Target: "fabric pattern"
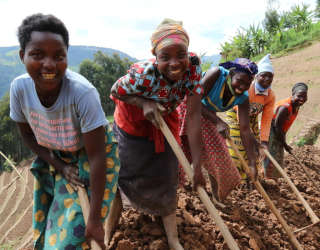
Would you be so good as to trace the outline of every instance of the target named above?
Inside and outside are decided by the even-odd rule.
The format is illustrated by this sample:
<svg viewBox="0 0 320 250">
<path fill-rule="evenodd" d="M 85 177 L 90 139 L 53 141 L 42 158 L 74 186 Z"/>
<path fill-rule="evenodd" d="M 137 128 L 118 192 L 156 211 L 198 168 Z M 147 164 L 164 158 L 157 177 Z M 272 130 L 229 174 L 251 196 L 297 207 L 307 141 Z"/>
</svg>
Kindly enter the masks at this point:
<svg viewBox="0 0 320 250">
<path fill-rule="evenodd" d="M 226 121 L 230 128 L 230 136 L 234 143 L 236 145 L 239 152 L 246 162 L 248 162 L 248 159 L 246 151 L 242 143 L 241 137 L 240 134 L 240 125 L 238 121 L 237 112 L 234 110 L 229 110 L 231 111 L 227 111 L 227 116 Z M 233 161 L 238 169 L 240 173 L 242 181 L 246 180 L 247 176 L 244 170 L 243 170 L 241 162 L 238 156 L 229 143 L 227 143 L 229 152 L 231 156 Z M 256 139 L 259 140 L 260 133 L 259 130 L 258 117 L 257 115 L 255 116 L 250 116 L 249 125 L 252 132 Z M 252 110 L 254 110 L 254 113 L 258 114 L 262 111 L 263 107 L 261 104 L 259 105 L 252 105 Z M 259 162 L 257 161 L 255 166 L 259 167 Z"/>
<path fill-rule="evenodd" d="M 232 69 L 232 68 L 237 72 L 244 72 L 252 76 L 253 76 L 258 72 L 258 68 L 256 64 L 248 59 L 246 58 L 237 58 L 233 61 L 228 61 L 224 63 L 219 64 L 219 66 L 221 66 L 225 68 L 226 69 Z"/>
<path fill-rule="evenodd" d="M 35 177 L 34 190 L 33 222 L 34 238 L 34 249 L 54 250 L 55 249 L 68 250 L 89 249 L 84 237 L 85 229 L 84 219 L 80 205 L 78 195 L 72 188 L 68 182 L 59 174 L 54 172 L 54 168 L 38 157 L 32 164 L 31 171 Z M 114 199 L 117 188 L 117 184 L 120 167 L 118 156 L 117 144 L 110 128 L 105 133 L 106 151 L 106 180 L 105 190 L 101 212 L 101 218 L 103 222 L 107 217 L 112 200 Z M 54 151 L 54 153 L 64 161 L 76 164 L 79 168 L 79 177 L 83 180 L 86 185 L 86 190 L 90 199 L 89 177 L 90 169 L 87 156 L 84 149 L 72 153 L 68 152 Z"/>
<path fill-rule="evenodd" d="M 176 109 L 177 105 L 182 101 L 185 95 L 202 94 L 203 90 L 200 82 L 202 71 L 200 65 L 200 59 L 193 53 L 189 53 L 189 59 L 190 63 L 187 71 L 184 75 L 182 80 L 180 80 L 171 85 L 167 83 L 162 74 L 157 69 L 157 63 L 155 58 L 145 61 L 136 63 L 132 65 L 127 74 L 116 81 L 116 88 L 117 94 L 121 96 L 132 95 L 136 95 L 159 102 L 161 104 L 170 112 Z"/>
<path fill-rule="evenodd" d="M 229 154 L 227 146 L 224 138 L 220 135 L 215 126 L 211 121 L 202 116 L 201 119 L 202 126 L 201 129 L 203 144 L 203 148 L 201 154 L 202 160 L 204 164 L 203 166 L 208 172 L 216 181 L 218 190 L 217 189 L 218 198 L 221 200 L 225 199 L 228 194 L 240 183 L 240 177 L 239 173 L 232 160 Z M 180 130 L 181 142 L 182 148 L 186 156 L 190 163 L 192 162 L 191 154 L 187 136 L 186 135 L 186 118 L 187 112 L 186 103 L 185 101 L 179 105 L 178 109 L 180 125 Z M 180 177 L 181 181 L 183 182 L 185 178 L 185 174 L 181 165 L 179 165 Z"/>
<path fill-rule="evenodd" d="M 250 88 L 248 92 L 249 96 L 249 103 L 250 107 L 249 114 L 250 119 L 252 119 L 262 113 L 261 119 L 260 136 L 260 141 L 268 141 L 273 114 L 275 102 L 275 95 L 272 89 L 268 89 L 268 94 L 266 95 L 260 95 L 255 93 L 255 83 L 251 84 Z M 234 109 L 237 110 L 237 106 L 235 106 Z"/>
<path fill-rule="evenodd" d="M 226 83 L 229 72 L 229 71 L 220 66 L 219 68 L 220 72 L 219 78 L 218 78 L 216 82 L 211 89 L 206 97 L 203 97 L 202 102 L 207 108 L 213 111 L 218 112 L 223 112 L 228 110 L 237 105 L 241 104 L 246 100 L 248 99 L 248 92 L 246 91 L 242 94 L 238 96 L 232 96 L 230 100 L 225 107 L 224 105 L 223 107 L 223 97 L 225 89 L 229 87 Z"/>
<path fill-rule="evenodd" d="M 174 44 L 184 44 L 187 48 L 189 44 L 189 37 L 182 25 L 182 22 L 171 20 L 173 19 L 165 19 L 157 28 L 152 35 L 151 40 L 152 52 L 155 56 L 156 50 L 160 50 L 162 48 L 167 45 Z"/>
</svg>

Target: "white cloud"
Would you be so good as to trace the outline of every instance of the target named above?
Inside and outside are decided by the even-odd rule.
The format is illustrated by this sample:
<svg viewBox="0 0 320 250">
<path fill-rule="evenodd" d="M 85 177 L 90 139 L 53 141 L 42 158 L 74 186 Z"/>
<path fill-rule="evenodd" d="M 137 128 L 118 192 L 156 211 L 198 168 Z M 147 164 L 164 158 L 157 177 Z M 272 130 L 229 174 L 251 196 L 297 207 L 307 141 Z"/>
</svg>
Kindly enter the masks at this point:
<svg viewBox="0 0 320 250">
<path fill-rule="evenodd" d="M 18 45 L 16 34 L 17 28 L 25 17 L 31 14 L 40 12 L 57 16 L 65 23 L 70 33 L 70 44 L 75 45 L 91 45 L 118 49 L 137 58 L 145 58 L 151 56 L 150 49 L 150 37 L 152 32 L 165 16 L 182 21 L 191 38 L 190 50 L 200 53 L 205 52 L 209 55 L 218 52 L 221 43 L 229 39 L 240 26 L 245 27 L 253 23 L 257 24 L 263 20 L 268 0 L 230 0 L 223 1 L 201 0 L 196 1 L 164 0 L 160 1 L 144 0 L 125 0 L 109 1 L 91 0 L 87 1 L 61 0 L 50 1 L 44 0 L 31 0 L 27 1 L 11 0 L 0 0 L 0 8 L 3 12 L 0 16 L 1 33 L 0 46 Z M 314 9 L 315 0 L 281 0 L 280 9 L 288 9 L 296 3 L 304 3 L 311 4 Z"/>
</svg>

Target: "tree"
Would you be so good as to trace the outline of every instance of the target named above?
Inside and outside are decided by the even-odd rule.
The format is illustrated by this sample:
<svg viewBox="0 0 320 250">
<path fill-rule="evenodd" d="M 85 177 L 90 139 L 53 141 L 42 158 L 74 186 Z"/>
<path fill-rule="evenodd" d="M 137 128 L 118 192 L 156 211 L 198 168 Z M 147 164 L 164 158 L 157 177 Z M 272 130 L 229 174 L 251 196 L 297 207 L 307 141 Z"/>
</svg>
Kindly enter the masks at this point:
<svg viewBox="0 0 320 250">
<path fill-rule="evenodd" d="M 316 7 L 314 13 L 316 18 L 320 19 L 320 0 L 317 0 L 316 3 Z"/>
<path fill-rule="evenodd" d="M 100 95 L 102 107 L 106 115 L 112 115 L 114 110 L 114 104 L 110 97 L 110 91 L 112 86 L 118 78 L 126 74 L 128 69 L 132 62 L 127 59 L 121 59 L 118 54 L 114 54 L 111 56 L 106 55 L 99 51 L 95 55 L 93 61 L 87 60 L 83 61 L 80 65 L 79 73 L 88 79 L 97 89 Z"/>
<path fill-rule="evenodd" d="M 273 35 L 277 33 L 279 30 L 281 33 L 280 24 L 280 16 L 276 10 L 274 9 L 268 9 L 265 13 L 265 18 L 263 22 L 263 25 L 266 31 Z"/>
<path fill-rule="evenodd" d="M 15 123 L 9 116 L 10 111 L 9 102 L 9 94 L 7 93 L 0 101 L 0 135 L 1 133 L 0 140 L 0 150 L 4 153 L 11 156 L 14 161 L 20 161 L 25 158 L 31 156 L 31 152 L 24 144 L 21 137 L 17 131 L 17 127 Z M 0 156 L 0 165 L 3 164 L 5 160 Z"/>
</svg>

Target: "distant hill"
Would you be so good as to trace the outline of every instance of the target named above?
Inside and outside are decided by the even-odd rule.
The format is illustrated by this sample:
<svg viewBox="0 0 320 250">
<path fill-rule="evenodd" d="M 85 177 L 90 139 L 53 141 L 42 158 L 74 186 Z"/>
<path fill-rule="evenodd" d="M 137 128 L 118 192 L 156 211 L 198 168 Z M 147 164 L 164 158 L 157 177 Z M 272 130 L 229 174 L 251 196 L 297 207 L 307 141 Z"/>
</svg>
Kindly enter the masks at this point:
<svg viewBox="0 0 320 250">
<path fill-rule="evenodd" d="M 15 77 L 25 72 L 24 66 L 21 62 L 18 54 L 19 50 L 19 46 L 13 46 L 9 47 L 0 47 L 0 99 L 9 89 L 10 83 Z M 68 60 L 69 68 L 78 71 L 80 63 L 84 60 L 88 59 L 92 60 L 94 58 L 94 54 L 98 51 L 100 51 L 107 55 L 111 55 L 116 53 L 122 58 L 127 58 L 132 61 L 137 61 L 137 59 L 132 57 L 125 53 L 115 49 L 98 47 L 90 46 L 70 46 L 68 53 Z"/>
<path fill-rule="evenodd" d="M 219 54 L 215 54 L 217 55 L 207 56 L 203 56 L 202 59 L 203 64 L 204 62 L 208 62 L 212 63 L 212 66 L 217 66 L 219 64 L 221 57 L 221 55 Z"/>
</svg>

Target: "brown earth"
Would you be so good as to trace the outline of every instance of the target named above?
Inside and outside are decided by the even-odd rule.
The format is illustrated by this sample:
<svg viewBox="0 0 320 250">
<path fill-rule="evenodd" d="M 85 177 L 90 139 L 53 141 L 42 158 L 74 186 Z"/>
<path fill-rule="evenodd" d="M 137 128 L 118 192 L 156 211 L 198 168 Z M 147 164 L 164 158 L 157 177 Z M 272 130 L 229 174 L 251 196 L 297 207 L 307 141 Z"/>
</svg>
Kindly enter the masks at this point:
<svg viewBox="0 0 320 250">
<path fill-rule="evenodd" d="M 233 191 L 226 201 L 227 208 L 220 210 L 220 214 L 241 249 L 292 249 L 287 236 L 281 225 L 269 209 L 259 193 L 255 190 L 250 191 L 246 186 Z M 220 231 L 216 226 L 204 207 L 188 185 L 185 190 L 179 190 L 179 197 L 177 213 L 178 229 L 181 242 L 185 249 L 228 249 Z M 119 226 L 110 244 L 110 249 L 151 249 L 164 250 L 168 248 L 163 227 L 159 218 L 154 218 L 140 213 L 132 209 L 127 209 L 122 215 Z M 282 177 L 278 184 L 262 182 L 263 186 L 290 227 L 295 230 L 311 224 L 303 206 L 297 199 Z M 317 215 L 320 216 L 320 193 L 299 169 L 302 169 L 291 156 L 286 156 L 285 165 L 286 171 L 304 197 Z M 320 184 L 320 149 L 310 146 L 294 150 L 295 155 L 303 162 L 315 180 Z M 320 249 L 320 226 L 318 225 L 297 234 L 297 239 L 305 249 Z"/>
<path fill-rule="evenodd" d="M 256 190 L 251 191 L 243 187 L 233 191 L 226 201 L 227 207 L 219 212 L 241 249 L 292 249 L 285 232 L 276 218 L 270 211 Z M 282 57 L 272 59 L 275 70 L 273 88 L 276 94 L 277 100 L 287 97 L 291 94 L 291 87 L 297 82 L 302 81 L 308 83 L 310 89 L 308 102 L 303 106 L 295 123 L 289 132 L 289 138 L 297 135 L 309 120 L 319 119 L 320 105 L 318 98 L 320 91 L 319 85 L 320 59 L 320 43 L 316 42 L 311 46 Z M 177 213 L 179 236 L 185 249 L 228 249 L 220 231 L 216 226 L 195 194 L 191 192 L 191 188 L 187 185 L 186 190 L 179 190 L 179 197 Z M 119 226 L 110 243 L 110 249 L 128 250 L 133 249 L 169 249 L 160 219 L 141 214 L 132 209 L 127 209 L 122 215 Z M 302 205 L 296 198 L 282 178 L 278 185 L 263 183 L 264 187 L 287 222 L 293 230 L 309 225 L 311 222 Z M 18 197 L 17 191 L 22 192 L 24 185 L 21 180 L 16 180 L 10 187 L 3 189 L 18 175 L 5 173 L 0 176 L 0 212 L 5 198 L 9 195 L 9 200 L 0 216 L 0 226 L 6 220 L 5 215 L 9 215 L 12 208 L 19 202 L 15 218 L 19 218 L 24 210 L 32 201 L 27 190 L 24 198 L 17 201 Z M 301 169 L 291 156 L 286 156 L 285 169 L 303 196 L 309 203 L 316 214 L 320 217 L 320 193 L 297 167 Z M 30 237 L 31 217 L 31 208 L 17 225 L 0 244 L 0 249 L 16 249 L 24 243 L 23 249 L 31 249 Z M 295 150 L 295 154 L 306 166 L 318 184 L 320 182 L 320 149 L 312 146 L 306 146 Z M 320 226 L 318 225 L 297 234 L 297 239 L 305 249 L 320 249 Z M 6 231 L 10 229 L 15 221 L 10 217 L 0 234 L 0 241 Z M 28 181 L 28 187 L 32 189 L 33 179 L 29 172 Z M 20 164 L 26 167 L 30 166 L 30 161 Z"/>
</svg>

